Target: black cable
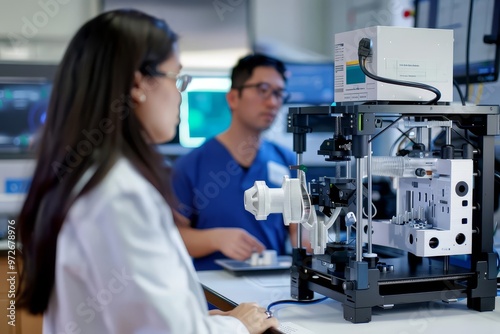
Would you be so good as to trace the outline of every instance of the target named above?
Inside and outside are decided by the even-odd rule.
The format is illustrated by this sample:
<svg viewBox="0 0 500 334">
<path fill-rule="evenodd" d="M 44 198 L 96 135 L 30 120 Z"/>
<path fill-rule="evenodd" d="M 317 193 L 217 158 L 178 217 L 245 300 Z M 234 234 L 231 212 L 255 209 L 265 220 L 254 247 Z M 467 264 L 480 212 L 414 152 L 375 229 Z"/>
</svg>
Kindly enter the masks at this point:
<svg viewBox="0 0 500 334">
<path fill-rule="evenodd" d="M 451 130 L 461 137 L 464 140 L 474 148 L 479 151 L 480 151 L 480 149 L 464 136 L 456 130 L 453 128 L 451 128 Z"/>
<path fill-rule="evenodd" d="M 401 119 L 403 118 L 403 115 L 401 115 L 394 121 L 385 128 L 383 129 L 378 133 L 371 138 L 368 142 L 371 142 L 380 135 L 395 124 Z"/>
<path fill-rule="evenodd" d="M 359 56 L 360 66 L 364 74 L 374 80 L 396 85 L 405 86 L 422 89 L 427 90 L 432 92 L 437 96 L 431 100 L 426 103 L 428 105 L 432 105 L 437 103 L 441 97 L 440 91 L 436 88 L 432 86 L 426 84 L 414 82 L 406 81 L 395 80 L 378 76 L 371 73 L 367 70 L 365 65 L 366 57 Z"/>
<path fill-rule="evenodd" d="M 473 4 L 474 0 L 470 0 L 469 9 L 468 24 L 467 28 L 466 47 L 466 52 L 465 73 L 466 80 L 465 83 L 466 87 L 465 88 L 465 101 L 467 102 L 469 97 L 469 93 L 470 71 L 469 65 L 470 59 L 470 39 L 472 22 Z"/>
<path fill-rule="evenodd" d="M 300 300 L 302 301 L 296 300 L 280 300 L 270 303 L 267 307 L 267 312 L 271 312 L 271 308 L 274 306 L 281 304 L 312 304 L 321 302 L 329 298 L 327 297 L 322 297 L 322 298 L 311 300 Z"/>
<path fill-rule="evenodd" d="M 396 128 L 399 132 L 403 134 L 403 136 L 404 136 L 414 144 L 417 144 L 413 139 L 409 137 L 408 133 L 412 131 L 415 128 L 410 128 L 409 130 L 405 131 L 405 132 L 398 128 Z"/>
<path fill-rule="evenodd" d="M 359 43 L 358 50 L 358 55 L 359 65 L 364 74 L 368 77 L 374 80 L 391 84 L 410 87 L 427 90 L 432 92 L 437 96 L 425 104 L 431 105 L 437 103 L 441 97 L 440 91 L 436 88 L 432 86 L 426 84 L 415 82 L 395 80 L 378 76 L 367 71 L 365 64 L 366 59 L 371 53 L 371 40 L 368 38 L 362 38 Z"/>
<path fill-rule="evenodd" d="M 463 106 L 467 105 L 466 104 L 466 101 L 462 92 L 457 81 L 455 80 L 453 80 L 453 84 L 457 91 L 459 95 L 462 105 Z"/>
<path fill-rule="evenodd" d="M 408 135 L 408 133 L 412 131 L 415 128 L 411 128 L 405 132 L 398 128 L 395 129 L 399 130 L 402 134 L 394 141 L 389 150 L 389 154 L 391 155 L 393 151 L 396 147 L 396 145 L 400 144 L 399 142 L 405 137 L 407 138 L 415 144 L 415 143 Z M 397 155 L 397 152 L 396 153 Z"/>
</svg>

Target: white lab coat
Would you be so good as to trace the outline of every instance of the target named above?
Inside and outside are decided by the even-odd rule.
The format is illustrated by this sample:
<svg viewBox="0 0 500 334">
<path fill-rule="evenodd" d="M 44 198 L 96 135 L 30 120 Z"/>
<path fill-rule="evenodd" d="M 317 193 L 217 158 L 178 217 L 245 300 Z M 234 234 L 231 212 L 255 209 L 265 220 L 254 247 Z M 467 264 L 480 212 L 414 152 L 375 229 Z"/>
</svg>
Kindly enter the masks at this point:
<svg viewBox="0 0 500 334">
<path fill-rule="evenodd" d="M 43 331 L 47 334 L 135 334 L 180 333 L 184 334 L 223 333 L 239 334 L 249 332 L 237 318 L 226 316 L 209 316 L 205 299 L 190 258 L 172 218 L 170 209 L 155 188 L 142 177 L 126 159 L 122 158 L 113 167 L 100 185 L 84 196 L 78 199 L 69 212 L 58 237 L 57 247 L 55 284 L 50 299 L 48 308 L 44 315 Z"/>
</svg>

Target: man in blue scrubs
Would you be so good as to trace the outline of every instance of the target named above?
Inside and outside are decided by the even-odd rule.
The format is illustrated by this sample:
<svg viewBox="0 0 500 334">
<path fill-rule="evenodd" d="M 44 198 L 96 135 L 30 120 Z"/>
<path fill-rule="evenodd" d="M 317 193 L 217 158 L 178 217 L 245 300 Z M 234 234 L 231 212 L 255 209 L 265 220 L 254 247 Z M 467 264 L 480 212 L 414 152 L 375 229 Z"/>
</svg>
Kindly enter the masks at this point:
<svg viewBox="0 0 500 334">
<path fill-rule="evenodd" d="M 295 223 L 289 227 L 284 226 L 282 216 L 278 214 L 269 215 L 266 221 L 257 221 L 253 215 L 244 209 L 244 191 L 252 186 L 256 180 L 264 180 L 269 187 L 281 187 L 283 175 L 290 175 L 289 166 L 296 163 L 295 155 L 290 151 L 262 138 L 260 134 L 271 126 L 281 107 L 288 97 L 285 87 L 286 80 L 284 64 L 279 60 L 263 55 L 250 55 L 239 60 L 231 73 L 232 85 L 226 97 L 232 114 L 231 124 L 227 130 L 186 155 L 177 159 L 174 166 L 173 186 L 180 203 L 177 218 L 179 229 L 197 270 L 222 269 L 213 260 L 225 258 L 240 260 L 247 260 L 253 252 L 261 252 L 265 249 L 274 249 L 280 255 L 285 253 L 288 236 L 294 245 L 297 237 Z"/>
</svg>

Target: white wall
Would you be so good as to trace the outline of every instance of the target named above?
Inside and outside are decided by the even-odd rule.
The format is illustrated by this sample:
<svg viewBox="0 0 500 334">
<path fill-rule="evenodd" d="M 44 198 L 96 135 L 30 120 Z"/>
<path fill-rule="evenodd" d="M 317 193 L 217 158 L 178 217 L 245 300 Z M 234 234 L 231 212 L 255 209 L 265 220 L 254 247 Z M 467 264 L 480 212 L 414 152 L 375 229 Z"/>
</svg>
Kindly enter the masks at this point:
<svg viewBox="0 0 500 334">
<path fill-rule="evenodd" d="M 328 15 L 325 11 L 329 0 L 312 0 L 308 1 L 296 0 L 251 0 L 250 5 L 251 16 L 250 21 L 252 43 L 259 51 L 268 53 L 285 60 L 296 61 L 325 61 L 328 57 L 325 46 L 325 24 Z"/>
<path fill-rule="evenodd" d="M 201 70 L 220 71 L 227 70 L 233 66 L 239 58 L 250 52 L 250 45 L 248 41 L 247 18 L 247 0 L 144 0 L 140 1 L 134 0 L 106 0 L 104 10 L 110 10 L 124 7 L 137 9 L 165 20 L 180 37 L 179 44 L 181 52 L 180 58 L 184 68 L 191 73 Z"/>
<path fill-rule="evenodd" d="M 0 61 L 8 61 L 26 60 L 56 63 L 60 60 L 70 39 L 79 27 L 91 17 L 97 14 L 100 10 L 100 0 L 19 0 L 13 1 L 1 0 L 0 5 Z"/>
<path fill-rule="evenodd" d="M 15 60 L 24 59 L 44 61 L 55 61 L 59 60 L 69 40 L 74 33 L 86 20 L 100 12 L 102 2 L 105 10 L 122 7 L 137 8 L 165 19 L 181 36 L 181 46 L 186 67 L 209 68 L 230 68 L 239 57 L 250 51 L 252 45 L 257 46 L 258 50 L 268 52 L 286 60 L 299 61 L 323 61 L 332 59 L 333 37 L 335 33 L 371 25 L 406 25 L 412 20 L 402 19 L 401 11 L 411 6 L 411 0 L 384 0 L 380 1 L 366 0 L 228 0 L 144 0 L 140 1 L 126 0 L 20 0 L 13 1 L 2 0 L 0 4 L 0 60 Z"/>
<path fill-rule="evenodd" d="M 412 0 L 384 0 L 380 1 L 368 0 L 311 0 L 307 1 L 299 0 L 250 0 L 250 7 L 251 18 L 250 22 L 252 42 L 261 50 L 266 51 L 285 60 L 298 61 L 321 61 L 333 59 L 333 46 L 335 33 L 377 25 L 413 26 L 413 19 L 403 17 L 403 12 L 413 7 Z"/>
</svg>

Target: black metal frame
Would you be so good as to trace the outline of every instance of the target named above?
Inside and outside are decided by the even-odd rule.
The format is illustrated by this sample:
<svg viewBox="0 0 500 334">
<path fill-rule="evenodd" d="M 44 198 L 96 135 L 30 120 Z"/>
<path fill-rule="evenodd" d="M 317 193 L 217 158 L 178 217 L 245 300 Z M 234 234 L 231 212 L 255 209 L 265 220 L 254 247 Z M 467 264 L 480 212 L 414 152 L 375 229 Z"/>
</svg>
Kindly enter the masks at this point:
<svg viewBox="0 0 500 334">
<path fill-rule="evenodd" d="M 413 105 L 359 105 L 349 104 L 328 107 L 295 107 L 289 109 L 287 131 L 293 134 L 294 151 L 299 154 L 304 153 L 306 146 L 306 134 L 315 130 L 313 123 L 323 127 L 332 125 L 331 132 L 335 131 L 329 118 L 342 116 L 342 130 L 352 137 L 352 155 L 356 157 L 366 156 L 367 152 L 366 147 L 369 137 L 380 132 L 380 124 L 377 120 L 377 116 L 412 117 L 421 117 L 442 120 L 443 116 L 452 121 L 460 128 L 466 128 L 478 137 L 478 151 L 474 156 L 474 181 L 473 198 L 475 209 L 473 213 L 473 235 L 470 268 L 443 265 L 443 258 L 420 258 L 411 254 L 398 258 L 388 258 L 386 262 L 396 261 L 398 270 L 387 272 L 374 262 L 349 258 L 348 263 L 334 270 L 335 265 L 328 256 L 308 255 L 303 248 L 294 249 L 291 277 L 291 296 L 299 300 L 312 299 L 315 291 L 343 303 L 344 319 L 356 323 L 371 322 L 372 307 L 418 302 L 435 301 L 448 301 L 467 297 L 467 307 L 479 311 L 489 311 L 494 309 L 497 290 L 497 279 L 496 256 L 493 249 L 493 230 L 494 226 L 493 209 L 495 147 L 494 136 L 500 134 L 500 110 L 498 106 Z M 318 117 L 325 120 L 319 122 L 309 122 Z"/>
</svg>

